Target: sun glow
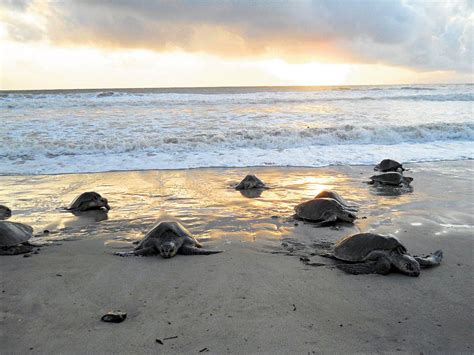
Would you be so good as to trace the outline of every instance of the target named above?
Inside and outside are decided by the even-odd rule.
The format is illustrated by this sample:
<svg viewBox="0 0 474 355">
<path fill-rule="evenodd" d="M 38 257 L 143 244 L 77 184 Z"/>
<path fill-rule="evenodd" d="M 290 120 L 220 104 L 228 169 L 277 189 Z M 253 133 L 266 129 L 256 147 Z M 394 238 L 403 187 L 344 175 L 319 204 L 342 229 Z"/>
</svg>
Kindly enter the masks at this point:
<svg viewBox="0 0 474 355">
<path fill-rule="evenodd" d="M 281 59 L 225 59 L 203 53 L 169 52 L 158 52 L 142 49 L 111 50 L 103 48 L 87 47 L 69 47 L 51 46 L 48 42 L 22 43 L 10 41 L 0 41 L 0 52 L 8 54 L 0 57 L 0 90 L 37 89 L 61 89 L 139 87 L 184 87 L 306 85 L 311 86 L 387 84 L 426 82 L 442 82 L 454 77 L 452 72 L 416 72 L 407 68 L 389 66 L 381 64 L 335 64 L 315 62 L 301 63 L 288 63 Z M 5 30 L 0 25 L 0 33 Z"/>
<path fill-rule="evenodd" d="M 281 60 L 270 60 L 262 63 L 263 69 L 280 79 L 291 85 L 339 85 L 344 84 L 351 69 L 351 65 L 345 64 L 330 64 L 314 62 L 299 64 L 291 64 Z"/>
</svg>

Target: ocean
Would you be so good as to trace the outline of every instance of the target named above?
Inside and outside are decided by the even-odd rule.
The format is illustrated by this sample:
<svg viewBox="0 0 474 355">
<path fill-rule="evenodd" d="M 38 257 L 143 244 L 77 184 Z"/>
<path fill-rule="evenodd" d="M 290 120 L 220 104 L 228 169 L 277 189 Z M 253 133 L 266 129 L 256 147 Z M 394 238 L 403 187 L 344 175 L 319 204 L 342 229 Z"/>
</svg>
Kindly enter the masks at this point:
<svg viewBox="0 0 474 355">
<path fill-rule="evenodd" d="M 50 91 L 0 91 L 0 175 L 59 174 L 70 173 L 211 167 L 289 166 L 314 167 L 337 165 L 372 165 L 384 158 L 390 158 L 405 162 L 413 162 L 474 159 L 474 121 L 473 114 L 474 84 L 446 85 L 349 86 L 345 87 L 262 87 L 155 89 L 60 90 Z"/>
</svg>

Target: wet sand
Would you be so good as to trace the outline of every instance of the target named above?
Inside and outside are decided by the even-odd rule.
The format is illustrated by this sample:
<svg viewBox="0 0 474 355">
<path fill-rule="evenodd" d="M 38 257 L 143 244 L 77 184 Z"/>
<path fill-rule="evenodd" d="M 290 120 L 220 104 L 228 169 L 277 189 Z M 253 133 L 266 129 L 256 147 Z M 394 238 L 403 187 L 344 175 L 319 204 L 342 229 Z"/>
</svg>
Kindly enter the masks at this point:
<svg viewBox="0 0 474 355">
<path fill-rule="evenodd" d="M 33 239 L 46 244 L 32 257 L 1 256 L 0 331 L 2 354 L 39 353 L 43 354 L 62 353 L 232 353 L 435 352 L 473 352 L 472 290 L 473 161 L 409 164 L 406 175 L 414 177 L 413 192 L 389 196 L 363 183 L 373 172 L 370 167 L 213 169 L 103 173 L 48 176 L 0 176 L 0 204 L 7 204 L 14 210 L 11 220 L 31 224 L 39 236 Z M 421 254 L 443 249 L 445 257 L 441 266 L 423 271 L 417 279 L 398 274 L 353 276 L 328 266 L 313 267 L 303 264 L 298 257 L 306 256 L 316 263 L 331 264 L 331 260 L 309 255 L 314 241 L 333 241 L 358 230 L 396 234 L 412 253 Z M 160 219 L 179 219 L 207 248 L 224 249 L 225 253 L 207 256 L 179 256 L 167 260 L 157 257 L 119 258 L 113 252 L 133 248 L 132 241 L 140 239 L 151 225 Z M 359 217 L 354 226 L 344 225 L 339 228 L 315 228 L 310 224 L 294 221 L 290 218 L 297 203 L 313 197 L 322 189 L 334 189 L 349 201 L 360 205 Z M 108 198 L 112 208 L 106 220 L 101 216 L 78 217 L 61 211 L 78 193 L 93 189 Z M 245 197 L 230 187 L 249 172 L 256 174 L 273 188 L 254 198 Z M 125 310 L 129 317 L 121 324 L 102 323 L 99 317 L 109 310 Z M 282 243 L 302 246 L 289 256 Z M 46 229 L 53 233 L 41 234 Z"/>
</svg>

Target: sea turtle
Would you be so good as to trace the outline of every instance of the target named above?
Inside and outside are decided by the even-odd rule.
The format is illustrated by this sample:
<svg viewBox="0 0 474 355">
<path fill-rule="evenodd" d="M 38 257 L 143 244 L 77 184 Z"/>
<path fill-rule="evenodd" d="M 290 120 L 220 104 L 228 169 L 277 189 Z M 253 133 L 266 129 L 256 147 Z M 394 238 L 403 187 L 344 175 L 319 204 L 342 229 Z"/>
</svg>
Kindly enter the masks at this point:
<svg viewBox="0 0 474 355">
<path fill-rule="evenodd" d="M 110 210 L 110 207 L 106 198 L 104 198 L 99 194 L 95 192 L 84 192 L 75 199 L 73 201 L 67 208 L 67 210 L 74 211 L 84 211 L 101 209 L 105 208 L 106 210 Z"/>
<path fill-rule="evenodd" d="M 257 177 L 254 175 L 248 175 L 234 188 L 237 190 L 241 190 L 258 189 L 258 188 L 262 189 L 266 188 L 266 186 L 263 181 L 262 181 Z"/>
<path fill-rule="evenodd" d="M 317 195 L 316 195 L 314 199 L 325 198 L 330 198 L 335 200 L 341 204 L 341 205 L 347 209 L 350 209 L 356 211 L 358 210 L 358 207 L 353 205 L 349 205 L 338 193 L 333 191 L 323 190 Z"/>
<path fill-rule="evenodd" d="M 219 253 L 223 251 L 201 249 L 202 245 L 195 239 L 187 229 L 178 222 L 170 221 L 163 221 L 158 224 L 148 232 L 133 251 L 125 252 L 116 252 L 115 255 L 122 256 L 144 256 L 160 254 L 163 258 L 170 258 L 174 256 L 178 253 L 186 255 L 207 255 Z"/>
<path fill-rule="evenodd" d="M 384 159 L 378 164 L 374 167 L 375 172 L 376 171 L 387 172 L 393 171 L 394 172 L 402 172 L 405 170 L 402 166 L 402 164 L 394 160 L 388 159 Z"/>
<path fill-rule="evenodd" d="M 2 205 L 0 205 L 0 220 L 4 220 L 9 218 L 10 216 L 11 218 L 12 213 L 11 209 L 6 206 Z"/>
<path fill-rule="evenodd" d="M 319 222 L 316 224 L 320 226 L 324 225 L 334 223 L 338 220 L 351 223 L 357 218 L 354 210 L 347 209 L 334 199 L 328 198 L 318 198 L 301 203 L 294 208 L 297 218 L 314 222 Z"/>
<path fill-rule="evenodd" d="M 420 272 L 420 268 L 426 268 L 439 265 L 443 257 L 443 252 L 439 250 L 429 255 L 423 257 L 413 256 L 409 255 L 405 247 L 396 237 L 387 235 L 382 235 L 370 233 L 359 233 L 344 238 L 335 244 L 331 252 L 319 255 L 337 259 L 349 263 L 336 265 L 336 267 L 350 274 L 366 274 L 375 273 L 384 275 L 389 273 L 393 268 L 404 274 L 411 276 L 419 276 Z"/>
<path fill-rule="evenodd" d="M 20 223 L 7 221 L 0 221 L 0 255 L 14 255 L 27 253 L 33 250 L 33 246 L 28 244 L 27 241 L 31 238 L 33 233 L 33 229 L 31 226 Z"/>
<path fill-rule="evenodd" d="M 412 177 L 404 177 L 401 173 L 397 172 L 387 172 L 380 174 L 371 176 L 369 184 L 377 183 L 385 185 L 398 186 L 402 185 L 409 186 L 413 179 Z"/>
</svg>

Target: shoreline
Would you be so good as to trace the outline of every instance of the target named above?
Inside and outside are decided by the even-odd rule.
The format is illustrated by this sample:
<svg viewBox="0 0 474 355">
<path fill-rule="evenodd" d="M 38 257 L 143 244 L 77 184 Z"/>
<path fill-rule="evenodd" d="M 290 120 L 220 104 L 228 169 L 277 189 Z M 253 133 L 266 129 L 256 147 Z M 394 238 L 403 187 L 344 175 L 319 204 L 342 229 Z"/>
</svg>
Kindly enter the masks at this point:
<svg viewBox="0 0 474 355">
<path fill-rule="evenodd" d="M 0 201 L 10 206 L 14 213 L 10 220 L 31 224 L 37 234 L 46 228 L 53 232 L 37 256 L 1 256 L 0 337 L 3 352 L 15 354 L 28 352 L 40 354 L 63 353 L 200 353 L 291 353 L 472 352 L 472 280 L 473 179 L 474 161 L 406 164 L 412 169 L 405 174 L 415 178 L 413 192 L 389 196 L 363 183 L 373 173 L 372 166 L 354 166 L 311 168 L 276 168 L 198 169 L 25 176 L 0 176 Z M 314 241 L 333 242 L 348 234 L 360 231 L 396 234 L 412 254 L 425 254 L 441 248 L 446 256 L 440 266 L 426 270 L 417 279 L 394 273 L 387 275 L 349 275 L 331 267 L 332 262 L 311 254 Z M 177 218 L 209 249 L 223 249 L 224 253 L 206 256 L 146 257 L 121 258 L 113 255 L 114 251 L 129 250 L 157 220 Z M 359 204 L 359 218 L 353 226 L 344 224 L 338 228 L 314 228 L 311 224 L 289 220 L 293 207 L 303 200 L 313 198 L 321 189 L 334 189 L 350 202 Z M 81 192 L 95 189 L 108 199 L 112 208 L 106 220 L 84 219 L 56 210 Z M 254 198 L 247 198 L 231 188 L 250 170 L 273 188 Z M 99 318 L 110 309 L 128 312 L 128 318 L 121 324 L 102 323 Z M 290 256 L 281 242 L 298 243 L 303 247 Z M 328 265 L 319 267 L 305 265 L 298 259 L 303 256 Z"/>
<path fill-rule="evenodd" d="M 0 172 L 0 177 L 22 177 L 51 176 L 74 175 L 106 174 L 109 173 L 146 172 L 175 171 L 210 170 L 239 169 L 243 170 L 248 169 L 248 170 L 257 169 L 314 169 L 337 168 L 354 168 L 373 167 L 375 163 L 371 164 L 357 164 L 353 165 L 345 164 L 335 164 L 319 166 L 291 165 L 292 166 L 284 165 L 280 166 L 276 165 L 265 165 L 239 166 L 219 166 L 179 168 L 159 169 L 154 168 L 146 169 L 122 170 L 90 171 L 58 173 L 18 174 L 5 174 Z M 474 158 L 456 159 L 449 159 L 445 160 L 440 158 L 440 159 L 417 161 L 408 161 L 403 163 L 405 166 L 434 163 L 464 162 L 473 161 Z"/>
</svg>

